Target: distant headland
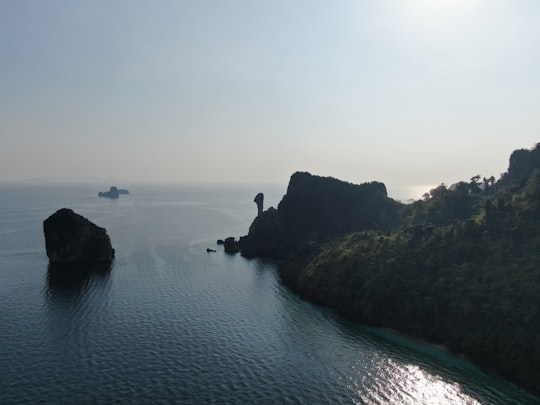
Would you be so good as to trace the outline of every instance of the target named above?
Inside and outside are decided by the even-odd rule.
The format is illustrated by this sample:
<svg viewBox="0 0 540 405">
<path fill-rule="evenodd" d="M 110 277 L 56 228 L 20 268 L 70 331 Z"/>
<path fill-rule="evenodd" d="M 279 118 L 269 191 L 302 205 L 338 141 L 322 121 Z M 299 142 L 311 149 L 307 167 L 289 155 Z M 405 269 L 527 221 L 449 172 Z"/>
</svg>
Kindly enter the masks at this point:
<svg viewBox="0 0 540 405">
<path fill-rule="evenodd" d="M 111 186 L 109 190 L 110 191 L 100 191 L 98 194 L 99 197 L 114 198 L 119 198 L 119 195 L 126 195 L 130 192 L 126 189 L 120 189 L 115 186 Z"/>
</svg>

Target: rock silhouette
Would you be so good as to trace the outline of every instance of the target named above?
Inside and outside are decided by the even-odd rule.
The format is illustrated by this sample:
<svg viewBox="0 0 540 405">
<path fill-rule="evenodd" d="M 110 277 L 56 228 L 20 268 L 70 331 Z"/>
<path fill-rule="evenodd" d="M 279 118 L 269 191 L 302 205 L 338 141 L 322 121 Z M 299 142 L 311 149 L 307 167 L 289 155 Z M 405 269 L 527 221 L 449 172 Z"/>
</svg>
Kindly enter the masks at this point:
<svg viewBox="0 0 540 405">
<path fill-rule="evenodd" d="M 109 190 L 110 191 L 100 191 L 98 194 L 99 197 L 105 197 L 115 199 L 119 198 L 119 195 L 128 195 L 129 193 L 130 192 L 126 189 L 119 189 L 119 188 L 115 186 L 111 186 Z"/>
<path fill-rule="evenodd" d="M 264 194 L 262 193 L 258 193 L 254 199 L 254 201 L 257 205 L 257 207 L 258 211 L 257 216 L 259 216 L 262 214 L 263 210 Z"/>
<path fill-rule="evenodd" d="M 46 250 L 47 255 L 51 263 L 76 263 L 109 262 L 114 258 L 114 250 L 111 245 L 110 239 L 105 229 L 96 225 L 84 217 L 67 208 L 62 208 L 53 214 L 43 222 L 43 227 L 45 236 Z"/>
<path fill-rule="evenodd" d="M 283 259 L 294 253 L 296 249 L 310 241 L 321 242 L 337 236 L 361 230 L 376 229 L 390 230 L 399 224 L 398 203 L 387 196 L 386 185 L 377 181 L 356 185 L 333 178 L 317 176 L 306 172 L 296 172 L 291 177 L 286 194 L 279 204 L 277 210 L 272 208 L 259 213 L 250 226 L 248 235 L 240 239 L 240 249 L 245 257 L 265 257 L 275 259 Z M 260 206 L 262 210 L 262 196 Z"/>
</svg>

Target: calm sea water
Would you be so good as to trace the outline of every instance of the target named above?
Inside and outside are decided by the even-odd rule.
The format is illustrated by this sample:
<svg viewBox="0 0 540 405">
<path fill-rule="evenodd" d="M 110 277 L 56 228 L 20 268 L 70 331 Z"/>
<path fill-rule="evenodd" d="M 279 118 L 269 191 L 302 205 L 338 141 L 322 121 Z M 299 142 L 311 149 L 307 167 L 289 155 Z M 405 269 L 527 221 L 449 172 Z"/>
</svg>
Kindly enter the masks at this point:
<svg viewBox="0 0 540 405">
<path fill-rule="evenodd" d="M 132 194 L 113 201 L 96 197 L 98 191 L 109 186 L 80 186 L 0 185 L 0 404 L 67 403 L 200 403 L 248 404 L 263 403 L 448 404 L 540 404 L 540 399 L 503 380 L 433 348 L 384 331 L 363 327 L 348 321 L 329 310 L 304 302 L 281 285 L 273 263 L 228 255 L 215 245 L 216 238 L 245 234 L 256 211 L 253 196 L 263 190 L 269 203 L 276 205 L 286 188 L 163 186 L 130 186 Z M 68 277 L 49 271 L 41 222 L 60 207 L 69 207 L 107 229 L 118 255 L 111 268 L 77 269 Z M 206 253 L 207 246 L 218 249 L 218 253 Z"/>
</svg>

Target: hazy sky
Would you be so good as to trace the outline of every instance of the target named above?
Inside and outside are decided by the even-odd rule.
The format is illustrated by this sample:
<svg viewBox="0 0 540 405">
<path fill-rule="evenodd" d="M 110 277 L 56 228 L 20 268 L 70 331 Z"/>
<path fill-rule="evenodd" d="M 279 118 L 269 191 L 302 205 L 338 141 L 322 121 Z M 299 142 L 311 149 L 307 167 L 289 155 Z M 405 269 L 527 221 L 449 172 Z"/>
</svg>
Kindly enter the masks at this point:
<svg viewBox="0 0 540 405">
<path fill-rule="evenodd" d="M 300 170 L 355 182 L 380 180 L 390 188 L 405 185 L 451 183 L 478 174 L 498 177 L 507 167 L 509 154 L 516 148 L 529 148 L 540 141 L 540 0 L 288 0 L 142 1 L 0 0 L 0 181 L 35 179 L 80 179 L 130 181 L 237 181 L 286 183 L 293 172 Z"/>
</svg>

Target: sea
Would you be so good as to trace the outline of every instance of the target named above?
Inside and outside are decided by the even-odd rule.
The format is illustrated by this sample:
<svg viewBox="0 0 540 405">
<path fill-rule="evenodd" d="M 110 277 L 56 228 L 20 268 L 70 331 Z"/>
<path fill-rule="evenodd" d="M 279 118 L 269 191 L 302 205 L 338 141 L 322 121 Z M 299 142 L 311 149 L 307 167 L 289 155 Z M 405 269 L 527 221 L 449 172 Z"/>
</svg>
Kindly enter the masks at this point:
<svg viewBox="0 0 540 405">
<path fill-rule="evenodd" d="M 131 191 L 117 199 L 98 198 L 98 191 L 109 189 L 107 184 L 0 184 L 0 404 L 466 404 L 539 404 L 539 397 L 436 346 L 399 335 L 392 331 L 367 327 L 345 319 L 336 312 L 302 300 L 281 284 L 275 262 L 227 254 L 215 243 L 218 238 L 245 235 L 257 211 L 253 199 L 258 192 L 265 193 L 265 207 L 278 204 L 287 186 L 164 184 L 117 184 Z M 70 208 L 107 230 L 117 256 L 110 266 L 76 266 L 62 274 L 48 267 L 42 221 L 62 207 Z"/>
</svg>

